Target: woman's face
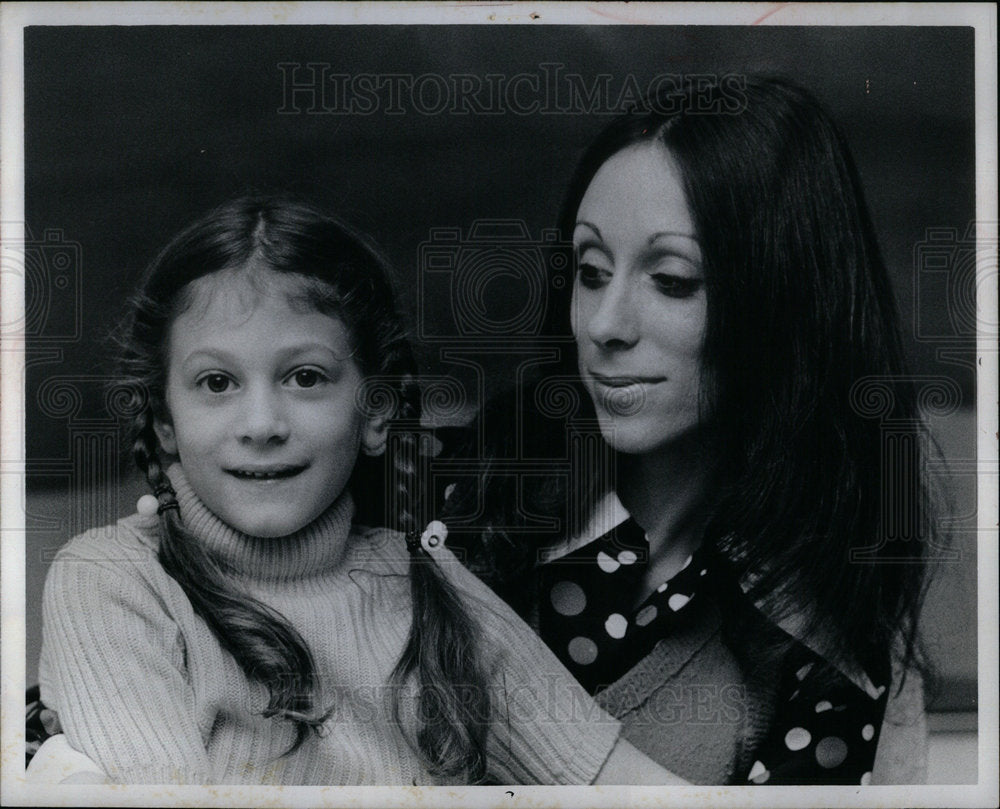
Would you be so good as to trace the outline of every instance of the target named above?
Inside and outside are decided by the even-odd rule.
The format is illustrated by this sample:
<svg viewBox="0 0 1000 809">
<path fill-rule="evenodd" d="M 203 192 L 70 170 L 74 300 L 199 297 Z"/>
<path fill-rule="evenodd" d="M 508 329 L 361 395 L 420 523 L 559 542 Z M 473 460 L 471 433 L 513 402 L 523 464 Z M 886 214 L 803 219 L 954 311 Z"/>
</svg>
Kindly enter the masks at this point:
<svg viewBox="0 0 1000 809">
<path fill-rule="evenodd" d="M 695 429 L 700 419 L 701 365 L 707 307 L 701 252 L 678 168 L 666 148 L 657 142 L 632 145 L 609 158 L 594 176 L 579 206 L 573 238 L 579 267 L 573 289 L 571 321 L 578 349 L 580 375 L 593 400 L 604 439 L 617 451 L 630 454 L 652 453 Z"/>
</svg>

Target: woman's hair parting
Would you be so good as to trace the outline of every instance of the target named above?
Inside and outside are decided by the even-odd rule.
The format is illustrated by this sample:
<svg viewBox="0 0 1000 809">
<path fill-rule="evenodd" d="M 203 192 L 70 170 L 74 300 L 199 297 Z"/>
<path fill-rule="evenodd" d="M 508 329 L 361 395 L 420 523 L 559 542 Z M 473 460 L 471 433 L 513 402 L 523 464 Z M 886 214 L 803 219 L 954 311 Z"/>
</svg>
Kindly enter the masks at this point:
<svg viewBox="0 0 1000 809">
<path fill-rule="evenodd" d="M 246 197 L 221 205 L 177 235 L 147 268 L 121 330 L 121 378 L 116 383 L 133 389 L 136 406 L 133 457 L 158 499 L 161 540 L 159 558 L 166 571 L 181 585 L 193 606 L 250 679 L 266 687 L 270 698 L 264 714 L 289 720 L 296 728 L 295 750 L 312 733 L 319 734 L 329 710 L 315 704 L 315 664 L 305 641 L 282 615 L 237 589 L 224 567 L 184 525 L 160 457 L 153 422 L 169 420 L 165 399 L 169 330 L 174 319 L 191 304 L 189 283 L 220 270 L 256 273 L 261 269 L 291 276 L 301 285 L 297 301 L 319 312 L 339 317 L 352 337 L 354 356 L 366 381 L 363 406 L 390 417 L 387 458 L 359 458 L 352 479 L 358 492 L 356 520 L 395 528 L 410 537 L 418 536 L 428 516 L 422 509 L 419 436 L 420 400 L 415 361 L 395 305 L 388 265 L 368 238 L 307 203 L 282 197 Z M 431 717 L 417 728 L 417 748 L 432 771 L 481 779 L 485 771 L 485 739 L 489 714 L 487 679 L 476 650 L 476 629 L 457 595 L 417 541 L 409 541 L 413 617 L 406 649 L 392 677 L 396 686 L 415 674 L 420 692 L 420 716 Z M 390 688 L 397 717 L 400 687 Z"/>
<path fill-rule="evenodd" d="M 920 418 L 917 393 L 908 375 L 892 289 L 848 144 L 828 114 L 810 93 L 780 78 L 729 76 L 710 88 L 698 84 L 654 98 L 608 125 L 585 151 L 567 192 L 560 221 L 564 241 L 571 238 L 579 205 L 597 171 L 614 154 L 636 144 L 659 144 L 680 170 L 703 256 L 708 308 L 703 360 L 703 412 L 719 436 L 721 484 L 706 538 L 749 584 L 749 598 L 807 618 L 806 631 L 828 640 L 834 660 L 864 664 L 894 647 L 906 663 L 920 664 L 915 629 L 925 584 L 925 548 L 938 540 L 934 496 L 921 457 L 935 449 Z M 483 567 L 520 576 L 524 565 L 505 563 L 502 556 L 532 559 L 516 536 L 486 529 L 498 551 Z M 571 284 L 550 294 L 546 335 L 570 336 Z M 575 349 L 563 350 L 562 379 L 577 377 Z M 582 417 L 594 415 L 589 398 L 579 385 Z M 509 526 L 511 515 L 496 507 L 493 522 Z"/>
</svg>

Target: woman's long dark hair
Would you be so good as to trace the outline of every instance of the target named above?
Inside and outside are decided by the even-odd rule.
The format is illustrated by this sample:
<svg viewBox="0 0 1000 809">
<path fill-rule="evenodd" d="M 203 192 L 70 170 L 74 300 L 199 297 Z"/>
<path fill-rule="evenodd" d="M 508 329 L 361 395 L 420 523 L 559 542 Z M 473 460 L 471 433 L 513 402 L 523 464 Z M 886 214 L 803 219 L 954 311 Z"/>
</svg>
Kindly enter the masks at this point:
<svg viewBox="0 0 1000 809">
<path fill-rule="evenodd" d="M 633 144 L 658 142 L 679 167 L 703 256 L 708 308 L 703 358 L 705 402 L 718 431 L 723 478 L 705 540 L 729 562 L 748 587 L 748 596 L 780 613 L 804 617 L 806 633 L 822 638 L 833 660 L 851 665 L 884 658 L 887 649 L 900 650 L 906 663 L 916 662 L 916 621 L 924 587 L 924 547 L 935 540 L 934 501 L 921 458 L 932 447 L 920 418 L 917 394 L 906 368 L 892 290 L 848 145 L 827 113 L 809 92 L 778 78 L 749 78 L 743 88 L 693 89 L 683 98 L 650 99 L 643 110 L 623 116 L 604 129 L 586 151 L 569 186 L 560 223 L 564 239 L 571 237 L 578 207 L 596 172 L 610 157 Z M 496 527 L 515 523 L 502 495 L 486 494 L 488 528 L 476 548 L 499 591 L 514 592 L 510 579 L 521 577 L 535 556 L 527 541 Z M 547 335 L 569 335 L 570 287 L 550 305 Z M 577 375 L 575 349 L 569 348 L 559 372 L 566 377 Z M 593 504 L 594 487 L 578 479 L 572 486 Z M 579 388 L 582 414 L 592 417 L 588 396 Z M 461 492 L 451 508 L 462 511 Z"/>
<path fill-rule="evenodd" d="M 418 536 L 428 516 L 421 509 L 418 436 L 420 397 L 414 358 L 396 309 L 387 265 L 369 240 L 343 223 L 302 202 L 272 197 L 238 199 L 214 210 L 176 236 L 146 270 L 121 332 L 121 384 L 133 389 L 138 411 L 134 426 L 133 458 L 162 504 L 174 497 L 160 460 L 153 422 L 169 420 L 165 399 L 168 337 L 172 321 L 188 305 L 189 283 L 221 270 L 255 273 L 262 269 L 292 276 L 301 284 L 301 300 L 316 310 L 339 317 L 351 334 L 355 358 L 365 379 L 370 401 L 358 403 L 391 418 L 386 459 L 360 459 L 352 480 L 373 482 L 357 493 L 358 518 L 393 527 L 410 536 Z M 409 542 L 413 615 L 408 643 L 392 677 L 397 686 L 415 672 L 421 696 L 421 715 L 431 717 L 417 728 L 417 747 L 432 771 L 480 780 L 485 772 L 485 734 L 489 715 L 487 681 L 477 650 L 476 630 L 456 594 L 418 543 Z M 184 525 L 176 508 L 161 509 L 159 558 L 166 571 L 180 584 L 197 612 L 250 679 L 268 688 L 269 702 L 264 714 L 290 720 L 296 728 L 295 750 L 312 731 L 318 733 L 329 712 L 314 703 L 315 663 L 304 639 L 282 615 L 239 590 L 220 563 Z"/>
</svg>

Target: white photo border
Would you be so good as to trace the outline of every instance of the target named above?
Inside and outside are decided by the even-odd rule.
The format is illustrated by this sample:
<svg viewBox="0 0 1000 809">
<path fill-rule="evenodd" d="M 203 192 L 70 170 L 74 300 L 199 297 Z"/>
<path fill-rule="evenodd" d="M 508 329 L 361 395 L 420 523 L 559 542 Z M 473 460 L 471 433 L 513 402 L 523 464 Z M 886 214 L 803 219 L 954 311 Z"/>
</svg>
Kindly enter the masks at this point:
<svg viewBox="0 0 1000 809">
<path fill-rule="evenodd" d="M 901 787 L 521 787 L 399 788 L 375 787 L 240 787 L 36 786 L 24 780 L 25 601 L 23 508 L 8 506 L 24 502 L 23 340 L 7 339 L 2 347 L 2 429 L 0 475 L 2 530 L 2 802 L 7 805 L 100 806 L 424 806 L 584 806 L 599 807 L 708 805 L 713 806 L 996 806 L 998 799 L 997 629 L 998 625 L 997 460 L 997 344 L 987 335 L 980 334 L 978 346 L 978 469 L 993 470 L 979 477 L 979 646 L 979 784 Z M 976 216 L 982 240 L 997 242 L 997 164 L 996 7 L 991 4 L 957 3 L 926 4 L 494 3 L 94 3 L 3 3 L 0 9 L 0 116 L 1 246 L 23 237 L 14 223 L 24 222 L 23 31 L 27 25 L 230 25 L 349 24 L 590 25 L 735 25 L 970 26 L 975 28 L 976 98 Z M 3 276 L 2 323 L 11 323 L 23 316 L 23 286 L 15 276 Z M 979 285 L 978 322 L 997 323 L 997 289 Z"/>
</svg>

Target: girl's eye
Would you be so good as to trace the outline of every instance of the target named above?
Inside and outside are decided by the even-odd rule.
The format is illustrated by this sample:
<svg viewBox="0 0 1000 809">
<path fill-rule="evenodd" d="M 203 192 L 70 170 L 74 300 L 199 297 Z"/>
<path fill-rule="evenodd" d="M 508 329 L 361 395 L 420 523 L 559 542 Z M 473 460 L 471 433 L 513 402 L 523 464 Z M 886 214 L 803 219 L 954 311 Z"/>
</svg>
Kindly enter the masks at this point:
<svg viewBox="0 0 1000 809">
<path fill-rule="evenodd" d="M 606 278 L 607 272 L 594 265 L 586 263 L 581 263 L 578 267 L 578 274 L 580 283 L 586 288 L 591 289 L 595 289 L 601 286 L 605 282 Z"/>
<path fill-rule="evenodd" d="M 297 387 L 304 388 L 311 388 L 322 382 L 325 377 L 318 369 L 304 368 L 298 370 L 292 374 L 291 379 Z"/>
<path fill-rule="evenodd" d="M 206 388 L 213 393 L 224 393 L 230 388 L 231 382 L 230 378 L 223 374 L 219 373 L 212 373 L 203 377 L 198 381 L 198 385 Z"/>
<path fill-rule="evenodd" d="M 701 288 L 704 283 L 702 279 L 679 276 L 662 273 L 658 273 L 651 276 L 658 290 L 666 296 L 673 298 L 687 298 L 693 295 Z"/>
</svg>

